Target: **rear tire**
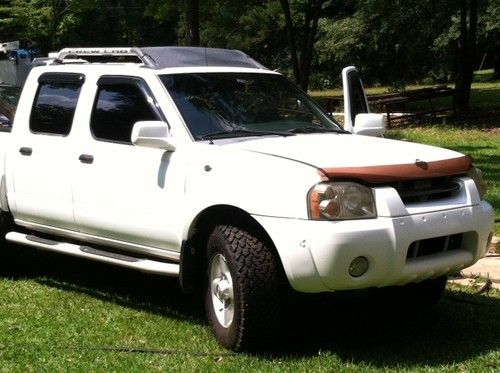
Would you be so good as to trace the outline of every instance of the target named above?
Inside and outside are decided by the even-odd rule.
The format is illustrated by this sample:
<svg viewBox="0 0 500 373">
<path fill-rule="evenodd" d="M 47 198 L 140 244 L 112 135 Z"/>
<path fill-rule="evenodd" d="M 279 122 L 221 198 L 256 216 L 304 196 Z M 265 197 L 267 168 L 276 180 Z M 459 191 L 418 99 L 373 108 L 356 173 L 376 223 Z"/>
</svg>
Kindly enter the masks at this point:
<svg viewBox="0 0 500 373">
<path fill-rule="evenodd" d="M 279 289 L 280 268 L 277 263 L 274 253 L 257 237 L 242 229 L 232 226 L 221 226 L 215 227 L 207 242 L 207 282 L 205 302 L 207 317 L 217 340 L 224 346 L 235 351 L 254 349 L 271 338 L 278 325 L 280 304 Z"/>
<path fill-rule="evenodd" d="M 13 224 L 12 220 L 11 215 L 7 213 L 0 210 L 0 274 L 4 274 L 11 263 L 11 258 L 9 258 L 7 244 L 8 244 L 4 236 L 11 230 Z"/>
</svg>

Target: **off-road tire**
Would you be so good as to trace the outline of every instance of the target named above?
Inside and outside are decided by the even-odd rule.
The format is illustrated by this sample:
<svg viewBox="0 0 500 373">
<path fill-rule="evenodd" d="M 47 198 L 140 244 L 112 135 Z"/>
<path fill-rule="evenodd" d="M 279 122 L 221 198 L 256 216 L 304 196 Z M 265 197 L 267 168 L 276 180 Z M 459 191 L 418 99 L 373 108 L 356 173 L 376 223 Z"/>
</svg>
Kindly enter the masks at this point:
<svg viewBox="0 0 500 373">
<path fill-rule="evenodd" d="M 205 301 L 207 317 L 217 340 L 225 347 L 235 351 L 247 350 L 253 350 L 263 345 L 271 339 L 278 325 L 280 309 L 280 296 L 279 292 L 280 270 L 275 255 L 259 238 L 240 228 L 233 226 L 220 225 L 215 227 L 208 239 L 207 246 L 206 266 L 207 270 L 207 281 Z M 220 254 L 224 258 L 231 277 L 234 296 L 234 316 L 231 323 L 225 327 L 218 319 L 213 301 L 214 294 L 210 271 L 212 261 L 221 258 Z"/>
<path fill-rule="evenodd" d="M 11 229 L 13 224 L 11 215 L 7 213 L 0 210 L 0 274 L 3 275 L 5 274 L 7 268 L 12 264 L 9 255 L 9 251 L 7 247 L 7 242 L 5 238 L 6 233 L 8 233 Z"/>
</svg>

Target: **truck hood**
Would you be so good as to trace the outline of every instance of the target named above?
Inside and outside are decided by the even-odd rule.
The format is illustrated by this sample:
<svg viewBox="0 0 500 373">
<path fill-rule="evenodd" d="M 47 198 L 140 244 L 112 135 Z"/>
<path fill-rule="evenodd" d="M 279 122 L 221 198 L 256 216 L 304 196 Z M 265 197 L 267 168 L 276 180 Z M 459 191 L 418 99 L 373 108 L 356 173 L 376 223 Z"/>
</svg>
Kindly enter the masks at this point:
<svg viewBox="0 0 500 373">
<path fill-rule="evenodd" d="M 326 178 L 344 178 L 357 179 L 367 182 L 376 183 L 462 174 L 466 174 L 471 165 L 471 158 L 460 153 L 446 149 L 408 142 L 348 134 L 310 134 L 285 137 L 260 138 L 229 144 L 243 150 L 285 158 L 310 165 L 316 167 L 322 176 Z"/>
</svg>

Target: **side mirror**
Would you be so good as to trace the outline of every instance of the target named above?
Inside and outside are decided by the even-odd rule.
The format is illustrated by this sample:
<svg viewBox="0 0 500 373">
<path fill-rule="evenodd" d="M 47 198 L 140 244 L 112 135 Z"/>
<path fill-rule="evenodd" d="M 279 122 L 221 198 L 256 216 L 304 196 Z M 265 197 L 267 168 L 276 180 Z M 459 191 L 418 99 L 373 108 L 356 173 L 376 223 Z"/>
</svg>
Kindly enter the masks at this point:
<svg viewBox="0 0 500 373">
<path fill-rule="evenodd" d="M 168 123 L 161 121 L 139 121 L 134 124 L 131 137 L 133 145 L 154 148 L 163 149 L 167 151 L 175 151 L 176 147 L 173 138 L 170 137 Z"/>
<path fill-rule="evenodd" d="M 382 114 L 368 113 L 364 113 L 356 115 L 355 120 L 355 124 L 353 128 L 353 133 L 355 134 L 369 136 L 380 136 L 384 134 L 386 128 L 385 119 Z"/>
</svg>

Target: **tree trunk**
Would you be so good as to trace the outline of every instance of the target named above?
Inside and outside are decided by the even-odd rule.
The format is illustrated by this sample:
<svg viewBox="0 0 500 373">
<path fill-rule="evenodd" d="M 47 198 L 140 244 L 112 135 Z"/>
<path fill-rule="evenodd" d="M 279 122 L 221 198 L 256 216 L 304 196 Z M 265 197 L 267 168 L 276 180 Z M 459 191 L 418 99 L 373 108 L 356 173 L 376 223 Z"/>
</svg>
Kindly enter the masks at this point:
<svg viewBox="0 0 500 373">
<path fill-rule="evenodd" d="M 310 1 L 304 15 L 304 23 L 302 29 L 302 35 L 300 35 L 302 42 L 299 53 L 296 46 L 298 37 L 291 14 L 289 0 L 279 0 L 284 13 L 287 35 L 287 40 L 290 53 L 295 82 L 306 92 L 308 88 L 312 62 L 313 49 L 317 34 L 318 24 L 322 6 L 326 0 L 314 0 Z"/>
<path fill-rule="evenodd" d="M 287 36 L 287 41 L 290 53 L 290 55 L 295 82 L 300 85 L 300 71 L 295 40 L 295 31 L 293 21 L 291 15 L 290 8 L 288 0 L 280 0 L 281 5 L 284 13 Z"/>
<path fill-rule="evenodd" d="M 311 12 L 307 20 L 308 22 L 306 26 L 307 27 L 307 31 L 304 36 L 304 42 L 303 49 L 301 55 L 301 79 L 300 84 L 303 90 L 307 91 L 309 85 L 309 81 L 311 70 L 312 64 L 312 60 L 314 45 L 316 38 L 317 31 L 321 8 L 321 2 L 317 2 Z"/>
<path fill-rule="evenodd" d="M 460 23 L 460 36 L 458 41 L 457 66 L 457 73 L 455 79 L 455 105 L 458 113 L 468 111 L 471 87 L 473 74 L 476 50 L 477 28 L 477 0 L 461 0 Z"/>
<path fill-rule="evenodd" d="M 185 0 L 186 11 L 185 15 L 186 21 L 186 44 L 189 46 L 200 46 L 199 21 L 199 0 Z"/>
<path fill-rule="evenodd" d="M 50 34 L 49 46 L 51 50 L 55 50 L 56 48 L 57 33 L 59 24 L 59 5 L 60 7 L 59 1 L 53 1 L 51 5 L 52 19 L 52 23 L 51 27 Z"/>
<path fill-rule="evenodd" d="M 500 32 L 496 30 L 495 34 L 494 43 L 494 58 L 493 62 L 494 72 L 494 79 L 500 79 Z"/>
</svg>

